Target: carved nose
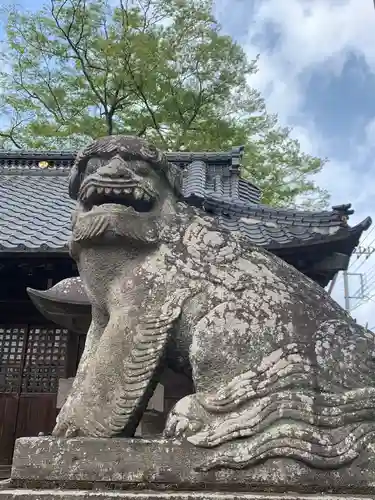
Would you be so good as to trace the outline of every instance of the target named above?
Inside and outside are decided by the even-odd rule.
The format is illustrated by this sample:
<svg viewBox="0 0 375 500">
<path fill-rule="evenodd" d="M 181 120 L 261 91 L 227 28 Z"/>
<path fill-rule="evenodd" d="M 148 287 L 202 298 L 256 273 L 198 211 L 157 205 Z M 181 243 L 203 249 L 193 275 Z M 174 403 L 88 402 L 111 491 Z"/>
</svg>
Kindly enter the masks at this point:
<svg viewBox="0 0 375 500">
<path fill-rule="evenodd" d="M 120 157 L 116 156 L 107 163 L 107 164 L 100 167 L 97 172 L 101 175 L 106 177 L 131 179 L 134 178 L 134 174 L 131 169 L 129 169 L 125 161 Z"/>
</svg>

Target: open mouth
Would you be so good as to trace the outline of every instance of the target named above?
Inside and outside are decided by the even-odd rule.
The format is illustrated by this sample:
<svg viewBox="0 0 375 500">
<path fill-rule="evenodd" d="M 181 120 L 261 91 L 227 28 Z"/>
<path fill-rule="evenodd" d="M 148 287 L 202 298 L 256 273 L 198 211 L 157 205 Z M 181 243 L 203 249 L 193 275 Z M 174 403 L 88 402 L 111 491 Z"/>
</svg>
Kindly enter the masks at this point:
<svg viewBox="0 0 375 500">
<path fill-rule="evenodd" d="M 150 193 L 150 191 L 139 185 L 115 186 L 117 187 L 106 186 L 106 187 L 90 183 L 81 190 L 80 196 L 80 200 L 83 204 L 86 210 L 89 211 L 95 207 L 111 204 L 132 208 L 138 212 L 150 212 L 153 208 L 156 200 L 154 194 Z"/>
</svg>

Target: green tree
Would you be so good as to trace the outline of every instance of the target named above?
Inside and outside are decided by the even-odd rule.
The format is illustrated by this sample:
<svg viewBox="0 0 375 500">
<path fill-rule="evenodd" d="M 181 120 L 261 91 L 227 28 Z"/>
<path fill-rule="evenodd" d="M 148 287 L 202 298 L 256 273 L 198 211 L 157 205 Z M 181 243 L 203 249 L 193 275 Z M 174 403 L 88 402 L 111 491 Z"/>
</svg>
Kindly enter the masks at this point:
<svg viewBox="0 0 375 500">
<path fill-rule="evenodd" d="M 0 73 L 0 111 L 7 124 L 0 133 L 3 147 L 34 148 L 75 148 L 98 136 L 117 133 L 129 133 L 147 137 L 166 150 L 224 150 L 236 145 L 244 145 L 246 150 L 244 173 L 264 189 L 264 202 L 275 205 L 290 205 L 301 199 L 313 205 L 324 205 L 328 195 L 313 183 L 313 176 L 323 168 L 324 161 L 302 153 L 298 143 L 290 138 L 290 131 L 279 127 L 276 115 L 268 115 L 261 95 L 248 84 L 257 69 L 257 60 L 249 61 L 241 47 L 228 36 L 224 36 L 212 14 L 212 0 L 118 0 L 117 4 L 111 0 L 50 0 L 38 12 L 26 12 L 13 7 L 6 11 L 6 42 L 1 53 L 2 65 L 7 70 Z"/>
</svg>

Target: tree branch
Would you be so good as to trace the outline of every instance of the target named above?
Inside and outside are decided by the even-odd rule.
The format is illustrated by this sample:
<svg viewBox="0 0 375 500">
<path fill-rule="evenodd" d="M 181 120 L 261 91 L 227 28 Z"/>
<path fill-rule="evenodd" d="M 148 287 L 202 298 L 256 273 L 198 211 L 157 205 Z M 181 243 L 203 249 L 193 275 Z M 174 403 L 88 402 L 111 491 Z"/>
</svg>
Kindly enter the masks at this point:
<svg viewBox="0 0 375 500">
<path fill-rule="evenodd" d="M 73 7 L 73 14 L 71 22 L 70 22 L 67 30 L 65 30 L 60 21 L 59 16 L 63 7 L 66 5 L 67 0 L 63 2 L 61 7 L 56 12 L 55 4 L 55 0 L 51 0 L 51 14 L 57 27 L 62 34 L 79 61 L 84 75 L 92 91 L 107 114 L 108 110 L 107 102 L 105 101 L 96 87 L 86 65 L 86 62 L 80 53 L 79 48 L 79 44 L 83 38 L 84 22 L 81 20 L 81 28 L 78 40 L 75 44 L 70 36 L 78 8 Z M 85 0 L 78 0 L 78 5 L 83 3 L 83 8 L 85 11 L 86 5 Z"/>
<path fill-rule="evenodd" d="M 18 149 L 22 149 L 22 147 L 21 143 L 16 140 L 14 136 L 14 134 L 17 128 L 23 124 L 26 120 L 24 119 L 18 119 L 18 121 L 14 122 L 10 127 L 9 131 L 7 132 L 1 132 L 0 130 L 0 135 L 3 139 L 8 140 Z"/>
</svg>

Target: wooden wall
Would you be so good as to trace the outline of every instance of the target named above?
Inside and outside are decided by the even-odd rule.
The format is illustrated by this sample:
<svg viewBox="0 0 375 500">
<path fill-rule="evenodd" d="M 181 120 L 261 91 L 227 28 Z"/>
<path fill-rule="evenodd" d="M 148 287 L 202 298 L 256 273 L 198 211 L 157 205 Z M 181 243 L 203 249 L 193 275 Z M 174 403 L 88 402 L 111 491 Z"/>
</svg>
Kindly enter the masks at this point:
<svg viewBox="0 0 375 500">
<path fill-rule="evenodd" d="M 26 287 L 43 290 L 65 278 L 76 275 L 76 269 L 69 257 L 57 258 L 50 256 L 28 258 L 24 255 L 0 259 L 0 476 L 6 477 L 10 469 L 15 439 L 24 436 L 36 436 L 41 432 L 47 435 L 52 431 L 58 411 L 57 399 L 60 380 L 74 377 L 84 346 L 85 336 L 69 332 L 50 323 L 38 312 L 28 297 Z M 145 436 L 156 436 L 162 433 L 167 415 L 175 403 L 184 396 L 193 392 L 192 381 L 167 369 L 162 376 L 161 384 L 143 418 L 137 433 Z"/>
<path fill-rule="evenodd" d="M 70 258 L 51 258 L 39 256 L 28 257 L 25 253 L 13 256 L 0 257 L 0 476 L 7 476 L 10 467 L 15 439 L 24 436 L 35 436 L 41 432 L 49 434 L 55 424 L 58 381 L 60 377 L 65 377 L 70 368 L 68 357 L 70 333 L 48 322 L 36 309 L 28 297 L 26 287 L 45 289 L 64 278 L 75 274 Z"/>
</svg>

